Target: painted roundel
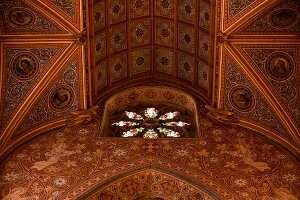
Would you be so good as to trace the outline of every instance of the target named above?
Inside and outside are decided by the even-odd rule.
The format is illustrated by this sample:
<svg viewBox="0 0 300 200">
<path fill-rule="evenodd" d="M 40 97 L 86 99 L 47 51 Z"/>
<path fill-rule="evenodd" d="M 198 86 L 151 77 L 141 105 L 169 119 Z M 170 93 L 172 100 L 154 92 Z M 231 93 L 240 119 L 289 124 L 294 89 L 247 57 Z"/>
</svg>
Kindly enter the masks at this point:
<svg viewBox="0 0 300 200">
<path fill-rule="evenodd" d="M 25 8 L 12 8 L 6 12 L 6 18 L 10 25 L 20 28 L 25 27 L 23 28 L 27 28 L 34 24 L 35 20 L 35 17 L 33 13 L 29 10 Z"/>
<path fill-rule="evenodd" d="M 18 54 L 13 58 L 11 65 L 12 72 L 14 76 L 18 79 L 24 80 L 28 80 L 34 77 L 36 74 L 39 68 L 39 64 L 37 58 L 32 54 L 27 52 L 23 52 Z"/>
<path fill-rule="evenodd" d="M 268 76 L 273 79 L 281 81 L 288 79 L 291 75 L 293 71 L 294 67 L 294 66 L 293 62 L 289 55 L 286 54 L 282 52 L 276 52 L 278 53 L 271 54 L 267 59 L 265 64 L 265 68 Z"/>
<path fill-rule="evenodd" d="M 298 12 L 292 9 L 279 9 L 274 11 L 269 15 L 269 21 L 272 26 L 276 28 L 280 28 L 285 29 L 290 27 L 294 25 L 298 22 L 299 18 Z"/>
<path fill-rule="evenodd" d="M 74 93 L 72 89 L 70 87 L 66 86 L 60 86 L 53 91 L 50 97 L 50 105 L 54 110 L 58 110 L 61 111 L 66 109 L 70 107 L 72 104 L 74 100 Z"/>
<path fill-rule="evenodd" d="M 236 87 L 232 88 L 229 94 L 229 99 L 234 108 L 238 109 L 239 111 L 246 112 L 250 111 L 254 106 L 255 102 L 255 100 L 254 96 L 252 92 L 249 88 L 242 86 L 234 86 Z"/>
</svg>

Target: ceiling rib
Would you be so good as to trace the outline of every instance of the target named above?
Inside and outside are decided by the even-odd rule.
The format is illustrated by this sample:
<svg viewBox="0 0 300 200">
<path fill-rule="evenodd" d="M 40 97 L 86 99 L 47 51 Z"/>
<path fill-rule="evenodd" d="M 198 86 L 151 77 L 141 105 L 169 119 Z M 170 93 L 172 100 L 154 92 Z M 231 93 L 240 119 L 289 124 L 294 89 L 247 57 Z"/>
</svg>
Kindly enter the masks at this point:
<svg viewBox="0 0 300 200">
<path fill-rule="evenodd" d="M 32 0 L 28 0 L 31 5 L 35 7 L 39 10 L 43 12 L 44 14 L 49 16 L 50 18 L 54 19 L 56 23 L 57 23 L 62 27 L 66 29 L 70 34 L 75 35 L 79 35 L 81 34 L 81 30 L 79 30 L 75 27 L 67 20 L 58 14 L 55 10 L 55 9 L 49 6 L 44 2 L 42 1 Z"/>
<path fill-rule="evenodd" d="M 300 157 L 300 149 L 291 144 L 287 141 L 281 137 L 275 134 L 271 131 L 259 125 L 243 120 L 239 120 L 238 125 L 239 125 L 246 128 L 257 132 L 262 134 L 262 133 L 267 137 L 274 141 L 279 142 L 277 143 L 281 144 L 298 157 Z"/>
<path fill-rule="evenodd" d="M 284 124 L 296 141 L 297 144 L 299 145 L 300 130 L 294 122 L 289 116 L 286 112 L 286 111 L 281 105 L 276 98 L 269 89 L 269 88 L 266 84 L 257 73 L 255 70 L 250 67 L 250 65 L 240 54 L 232 45 L 227 45 L 229 46 L 225 46 L 226 50 L 236 59 L 236 62 L 238 62 L 240 66 L 243 70 L 256 86 L 268 101 Z"/>
<path fill-rule="evenodd" d="M 56 76 L 67 61 L 73 54 L 78 47 L 78 44 L 75 42 L 70 45 L 65 51 L 57 60 L 41 80 L 38 85 L 37 84 L 31 93 L 24 102 L 19 108 L 11 119 L 4 128 L 1 136 L 0 137 L 0 146 L 2 147 L 0 150 L 1 152 L 6 147 L 5 145 L 7 142 L 9 138 L 19 125 L 29 110 L 39 98 L 38 97 L 47 87 Z"/>
<path fill-rule="evenodd" d="M 272 4 L 276 3 L 276 1 L 272 0 L 266 0 L 261 3 L 248 12 L 243 15 L 243 17 L 242 17 L 237 20 L 225 30 L 221 31 L 226 35 L 231 35 L 234 31 L 239 29 L 242 26 L 254 16 L 259 14 L 260 13 L 265 9 L 267 8 Z"/>
</svg>

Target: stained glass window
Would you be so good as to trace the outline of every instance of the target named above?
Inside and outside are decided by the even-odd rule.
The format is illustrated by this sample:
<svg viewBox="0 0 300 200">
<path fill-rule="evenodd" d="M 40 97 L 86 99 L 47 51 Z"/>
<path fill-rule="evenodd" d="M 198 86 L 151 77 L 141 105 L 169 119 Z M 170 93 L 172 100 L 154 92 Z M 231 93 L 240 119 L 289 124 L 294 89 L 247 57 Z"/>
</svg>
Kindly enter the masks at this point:
<svg viewBox="0 0 300 200">
<path fill-rule="evenodd" d="M 112 125 L 119 128 L 121 132 L 120 137 L 133 137 L 156 138 L 161 138 L 170 137 L 177 138 L 182 137 L 186 132 L 186 128 L 190 127 L 192 123 L 181 120 L 181 113 L 178 111 L 167 112 L 165 113 L 161 111 L 154 107 L 149 107 L 139 112 L 124 111 L 124 115 L 127 119 L 122 120 L 113 122 Z"/>
</svg>

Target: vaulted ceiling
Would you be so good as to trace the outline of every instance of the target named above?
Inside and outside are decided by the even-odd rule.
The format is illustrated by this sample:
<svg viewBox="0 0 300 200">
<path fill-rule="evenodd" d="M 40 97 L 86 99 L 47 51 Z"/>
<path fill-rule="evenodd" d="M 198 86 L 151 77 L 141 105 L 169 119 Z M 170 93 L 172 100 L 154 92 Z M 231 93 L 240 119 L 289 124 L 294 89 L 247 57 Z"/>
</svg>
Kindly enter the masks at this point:
<svg viewBox="0 0 300 200">
<path fill-rule="evenodd" d="M 64 125 L 66 117 L 70 112 L 83 109 L 102 102 L 117 91 L 121 91 L 134 86 L 150 85 L 154 87 L 164 85 L 186 91 L 196 98 L 218 108 L 234 112 L 240 120 L 238 124 L 265 135 L 284 146 L 299 156 L 300 132 L 299 102 L 300 52 L 300 6 L 297 0 L 280 1 L 268 0 L 218 0 L 214 1 L 204 0 L 100 0 L 90 1 L 78 0 L 12 1 L 0 0 L 1 14 L 1 32 L 0 36 L 1 70 L 0 82 L 1 96 L 1 130 L 0 141 L 1 155 L 5 155 L 16 146 L 50 129 Z"/>
</svg>

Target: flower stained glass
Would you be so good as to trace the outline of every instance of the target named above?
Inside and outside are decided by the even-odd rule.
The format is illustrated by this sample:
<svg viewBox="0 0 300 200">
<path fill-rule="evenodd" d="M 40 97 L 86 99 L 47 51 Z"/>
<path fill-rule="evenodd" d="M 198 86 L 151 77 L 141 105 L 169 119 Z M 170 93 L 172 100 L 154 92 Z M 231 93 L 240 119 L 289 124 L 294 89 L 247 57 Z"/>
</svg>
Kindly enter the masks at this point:
<svg viewBox="0 0 300 200">
<path fill-rule="evenodd" d="M 134 137 L 155 138 L 159 138 L 172 137 L 176 138 L 184 136 L 187 127 L 191 126 L 191 123 L 183 121 L 179 121 L 181 113 L 179 111 L 167 112 L 165 113 L 153 107 L 149 107 L 140 112 L 135 112 L 125 111 L 124 114 L 125 114 L 123 118 L 126 116 L 127 120 L 122 120 L 112 123 L 112 125 L 119 128 L 121 132 L 121 137 Z"/>
<path fill-rule="evenodd" d="M 140 123 L 128 121 L 121 121 L 114 123 L 111 125 L 122 126 L 135 126 L 140 124 Z"/>
<path fill-rule="evenodd" d="M 130 129 L 129 131 L 123 132 L 122 137 L 133 137 L 137 135 L 138 133 L 143 131 L 144 129 L 145 128 L 142 127 L 138 128 Z"/>
<path fill-rule="evenodd" d="M 157 110 L 154 108 L 148 108 L 144 111 L 146 112 L 144 113 L 147 118 L 155 118 L 158 114 L 158 110 Z"/>
<path fill-rule="evenodd" d="M 181 121 L 175 122 L 171 121 L 173 122 L 169 122 L 163 123 L 163 125 L 170 126 L 177 126 L 182 127 L 190 125 L 191 124 Z"/>
<path fill-rule="evenodd" d="M 152 129 L 148 129 L 143 136 L 145 138 L 158 138 L 158 134 Z"/>
<path fill-rule="evenodd" d="M 180 134 L 177 132 L 173 130 L 166 128 L 159 127 L 159 129 L 158 127 L 159 132 L 164 134 L 168 137 L 180 137 Z"/>
<path fill-rule="evenodd" d="M 142 116 L 137 114 L 138 113 L 125 111 L 125 113 L 129 119 L 142 120 L 143 120 L 143 117 Z"/>
<path fill-rule="evenodd" d="M 165 114 L 160 116 L 159 119 L 162 120 L 172 119 L 176 116 L 180 115 L 180 112 L 176 111 L 177 112 L 171 112 L 165 113 Z"/>
</svg>

